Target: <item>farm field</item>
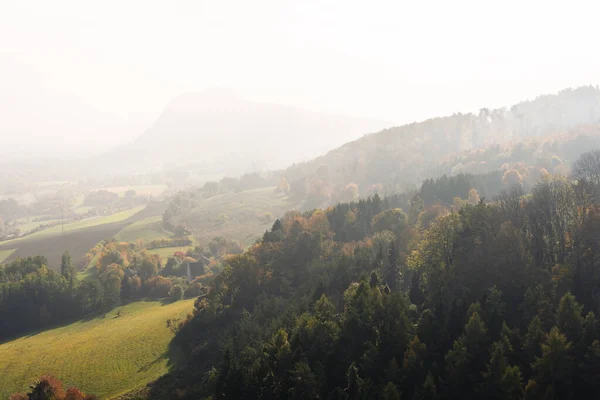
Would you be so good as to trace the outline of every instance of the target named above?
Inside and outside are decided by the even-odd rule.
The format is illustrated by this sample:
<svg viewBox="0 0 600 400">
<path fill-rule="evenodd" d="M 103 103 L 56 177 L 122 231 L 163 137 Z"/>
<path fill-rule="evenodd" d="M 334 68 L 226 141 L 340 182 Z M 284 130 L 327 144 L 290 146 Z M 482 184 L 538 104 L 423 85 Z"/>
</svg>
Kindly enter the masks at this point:
<svg viewBox="0 0 600 400">
<path fill-rule="evenodd" d="M 16 249 L 9 249 L 5 250 L 0 250 L 0 263 L 2 262 L 9 257 L 10 257 L 15 250 Z"/>
<path fill-rule="evenodd" d="M 183 317 L 193 309 L 194 298 L 164 305 L 158 301 L 142 301 L 115 308 L 103 317 L 80 321 L 64 326 L 26 336 L 0 345 L 0 387 L 4 393 L 12 393 L 26 390 L 35 379 L 44 374 L 50 374 L 59 378 L 67 385 L 75 385 L 85 392 L 104 398 L 111 398 L 141 387 L 167 372 L 169 367 L 168 345 L 173 335 L 165 326 L 167 318 Z M 119 310 L 122 314 L 117 317 Z"/>
<path fill-rule="evenodd" d="M 166 238 L 170 236 L 169 232 L 165 231 L 162 225 L 162 216 L 154 216 L 137 221 L 123 228 L 116 236 L 117 240 L 132 242 L 140 239 L 145 241 L 149 241 L 159 239 Z"/>
<path fill-rule="evenodd" d="M 52 227 L 21 238 L 16 239 L 5 242 L 6 243 L 13 242 L 17 242 L 24 239 L 50 235 L 65 232 L 69 232 L 81 229 L 112 223 L 119 222 L 127 219 L 144 209 L 146 206 L 139 206 L 134 208 L 109 215 L 84 219 L 80 221 L 64 224 L 64 226 L 58 225 Z"/>
<path fill-rule="evenodd" d="M 300 206 L 300 202 L 275 194 L 275 186 L 261 189 L 253 190 L 236 193 L 217 195 L 202 201 L 198 207 L 180 217 L 180 221 L 186 223 L 197 232 L 199 243 L 206 244 L 215 236 L 222 236 L 228 239 L 235 239 L 243 245 L 248 245 L 252 243 L 263 234 L 265 230 L 270 228 L 275 219 L 283 215 L 286 211 L 295 209 Z M 268 213 L 272 214 L 272 219 L 267 220 L 261 217 Z"/>
<path fill-rule="evenodd" d="M 148 195 L 157 196 L 161 195 L 164 191 L 168 189 L 167 185 L 159 185 L 141 185 L 119 186 L 107 187 L 95 189 L 96 190 L 104 190 L 115 193 L 122 197 L 124 196 L 125 192 L 131 190 L 135 190 L 138 195 L 142 195 L 146 196 Z"/>
<path fill-rule="evenodd" d="M 163 261 L 163 263 L 166 263 L 167 259 L 171 256 L 176 252 L 185 252 L 194 246 L 195 245 L 189 245 L 191 246 L 172 247 L 160 248 L 148 250 L 149 254 L 158 254 L 161 258 Z"/>
<path fill-rule="evenodd" d="M 100 241 L 115 236 L 125 227 L 140 220 L 159 215 L 164 211 L 164 205 L 160 203 L 152 203 L 147 206 L 142 206 L 107 216 L 92 218 L 65 225 L 64 234 L 60 226 L 53 227 L 21 238 L 0 242 L 0 252 L 14 250 L 4 261 L 9 261 L 18 257 L 26 257 L 34 255 L 42 255 L 48 258 L 49 267 L 55 269 L 59 268 L 61 256 L 68 249 L 77 268 L 87 264 L 82 264 L 85 254 Z"/>
</svg>

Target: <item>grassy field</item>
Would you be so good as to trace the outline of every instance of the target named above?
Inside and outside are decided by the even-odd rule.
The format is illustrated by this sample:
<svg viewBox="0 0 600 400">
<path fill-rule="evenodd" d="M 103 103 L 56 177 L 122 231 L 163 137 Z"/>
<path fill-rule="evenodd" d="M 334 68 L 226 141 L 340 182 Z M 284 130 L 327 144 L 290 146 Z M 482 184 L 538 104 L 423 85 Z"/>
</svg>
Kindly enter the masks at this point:
<svg viewBox="0 0 600 400">
<path fill-rule="evenodd" d="M 10 256 L 16 249 L 9 249 L 5 250 L 0 250 L 0 263 L 2 262 Z"/>
<path fill-rule="evenodd" d="M 163 265 L 164 265 L 169 257 L 173 255 L 173 253 L 178 252 L 184 252 L 184 253 L 189 249 L 193 247 L 193 245 L 189 245 L 191 246 L 173 247 L 161 248 L 149 250 L 147 251 L 151 254 L 156 254 L 160 255 L 160 256 L 163 261 Z"/>
<path fill-rule="evenodd" d="M 51 224 L 60 222 L 60 220 L 54 219 L 50 220 L 40 221 L 33 221 L 35 222 L 30 221 L 21 223 L 16 226 L 21 230 L 22 233 L 28 232 L 40 226 L 41 225 Z"/>
<path fill-rule="evenodd" d="M 129 225 L 122 229 L 116 236 L 117 240 L 132 242 L 138 239 L 141 239 L 145 241 L 149 241 L 157 239 L 167 238 L 171 235 L 163 229 L 162 222 L 162 216 L 155 216 L 140 220 Z"/>
<path fill-rule="evenodd" d="M 139 185 L 121 186 L 117 186 L 101 188 L 94 190 L 104 190 L 115 193 L 122 197 L 129 190 L 136 190 L 137 195 L 141 195 L 148 196 L 146 195 L 158 196 L 168 189 L 168 185 L 162 185 L 158 184 L 156 185 Z"/>
<path fill-rule="evenodd" d="M 186 223 L 198 232 L 199 240 L 202 244 L 207 244 L 214 236 L 223 236 L 228 239 L 234 239 L 245 245 L 251 244 L 267 230 L 272 226 L 274 220 L 266 221 L 260 219 L 266 213 L 271 213 L 276 219 L 288 211 L 296 208 L 301 204 L 281 195 L 276 195 L 274 186 L 267 188 L 214 196 L 205 200 L 195 209 L 181 217 L 181 221 Z"/>
<path fill-rule="evenodd" d="M 74 231 L 97 226 L 107 224 L 123 221 L 131 217 L 145 208 L 144 205 L 110 215 L 83 219 L 84 220 L 64 224 L 64 226 L 60 224 L 52 227 L 23 237 L 2 242 L 1 245 L 12 244 L 17 244 L 21 242 L 45 236 L 50 236 Z"/>
<path fill-rule="evenodd" d="M 125 227 L 138 221 L 160 215 L 164 212 L 164 203 L 150 203 L 147 207 L 142 206 L 108 216 L 88 219 L 65 225 L 64 234 L 60 226 L 54 227 L 20 238 L 9 241 L 0 242 L 0 251 L 15 250 L 6 260 L 10 261 L 15 258 L 36 255 L 43 255 L 47 257 L 49 262 L 49 267 L 56 269 L 60 267 L 60 258 L 65 250 L 69 251 L 76 266 L 81 266 L 86 252 L 102 240 L 115 236 Z"/>
<path fill-rule="evenodd" d="M 192 311 L 194 298 L 165 305 L 159 302 L 136 302 L 113 310 L 104 317 L 79 322 L 20 338 L 0 345 L 0 388 L 6 393 L 25 391 L 35 379 L 44 374 L 50 374 L 59 378 L 69 385 L 75 385 L 85 392 L 97 395 L 101 398 L 111 398 L 143 386 L 167 372 L 169 359 L 167 355 L 167 348 L 173 334 L 164 326 L 167 318 L 182 317 Z M 121 317 L 116 317 L 117 311 L 121 311 Z"/>
</svg>

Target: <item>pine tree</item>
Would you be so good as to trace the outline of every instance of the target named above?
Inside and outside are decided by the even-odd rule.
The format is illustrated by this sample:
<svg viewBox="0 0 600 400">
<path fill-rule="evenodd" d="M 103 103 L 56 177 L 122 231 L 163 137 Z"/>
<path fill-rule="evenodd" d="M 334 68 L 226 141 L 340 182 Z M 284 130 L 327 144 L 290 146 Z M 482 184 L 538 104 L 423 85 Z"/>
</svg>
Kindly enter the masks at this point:
<svg viewBox="0 0 600 400">
<path fill-rule="evenodd" d="M 388 251 L 387 258 L 387 266 L 385 274 L 385 278 L 386 282 L 389 286 L 392 291 L 396 290 L 398 286 L 398 281 L 400 277 L 399 253 L 394 239 L 390 244 Z"/>
<path fill-rule="evenodd" d="M 561 398 L 569 399 L 572 394 L 572 360 L 569 354 L 571 349 L 571 343 L 567 341 L 566 336 L 560 332 L 558 328 L 554 327 L 546 337 L 546 341 L 541 345 L 542 351 L 542 357 L 537 357 L 533 364 L 533 368 L 537 375 L 537 383 L 544 385 L 547 389 L 551 388 L 554 393 Z"/>
<path fill-rule="evenodd" d="M 570 293 L 566 293 L 560 300 L 557 312 L 557 325 L 560 331 L 564 333 L 568 340 L 575 343 L 579 340 L 581 334 L 582 322 L 582 318 L 581 314 L 582 306 L 576 301 L 574 296 Z"/>
<path fill-rule="evenodd" d="M 383 388 L 382 399 L 383 400 L 399 400 L 401 399 L 400 392 L 399 392 L 397 387 L 396 386 L 393 382 L 388 382 L 386 386 Z"/>
<path fill-rule="evenodd" d="M 61 275 L 66 278 L 64 279 L 71 280 L 74 276 L 74 269 L 73 269 L 71 257 L 69 252 L 68 250 L 63 253 L 61 260 Z"/>
</svg>

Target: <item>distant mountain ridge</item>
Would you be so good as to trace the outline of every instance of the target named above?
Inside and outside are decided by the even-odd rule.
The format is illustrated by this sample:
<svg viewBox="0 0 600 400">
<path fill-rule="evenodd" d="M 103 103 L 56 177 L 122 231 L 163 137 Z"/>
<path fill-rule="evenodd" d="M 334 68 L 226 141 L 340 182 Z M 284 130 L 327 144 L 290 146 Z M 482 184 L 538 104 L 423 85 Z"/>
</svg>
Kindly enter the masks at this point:
<svg viewBox="0 0 600 400">
<path fill-rule="evenodd" d="M 385 127 L 387 123 L 365 118 L 356 118 L 315 112 L 289 106 L 249 101 L 238 98 L 232 91 L 218 89 L 181 95 L 171 101 L 152 126 L 131 144 L 119 148 L 103 156 L 104 160 L 118 160 L 119 168 L 135 172 L 160 169 L 165 166 L 174 166 L 190 164 L 203 164 L 208 169 L 228 175 L 238 175 L 246 172 L 251 165 L 261 165 L 266 169 L 277 169 L 286 167 L 294 163 L 307 160 L 368 133 L 378 131 Z"/>
</svg>

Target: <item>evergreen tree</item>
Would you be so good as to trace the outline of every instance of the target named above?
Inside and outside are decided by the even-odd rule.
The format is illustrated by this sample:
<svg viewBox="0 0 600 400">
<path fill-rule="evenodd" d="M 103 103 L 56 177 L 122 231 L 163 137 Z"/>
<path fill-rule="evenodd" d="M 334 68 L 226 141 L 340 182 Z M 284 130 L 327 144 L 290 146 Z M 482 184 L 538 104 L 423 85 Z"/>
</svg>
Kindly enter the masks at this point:
<svg viewBox="0 0 600 400">
<path fill-rule="evenodd" d="M 554 327 L 547 336 L 545 343 L 541 344 L 542 352 L 541 357 L 536 357 L 533 368 L 537 375 L 536 381 L 546 388 L 546 393 L 549 390 L 561 399 L 568 399 L 572 397 L 572 360 L 570 356 L 571 344 L 567 339 L 565 335 L 561 333 L 557 327 Z"/>
<path fill-rule="evenodd" d="M 66 250 L 63 254 L 61 258 L 61 275 L 67 279 L 67 280 L 71 280 L 74 276 L 74 271 L 70 254 L 68 250 Z"/>
<path fill-rule="evenodd" d="M 582 326 L 582 318 L 581 314 L 582 308 L 575 299 L 575 297 L 570 293 L 566 293 L 560 300 L 557 312 L 557 325 L 560 331 L 564 333 L 569 341 L 576 343 L 580 338 Z"/>
</svg>

